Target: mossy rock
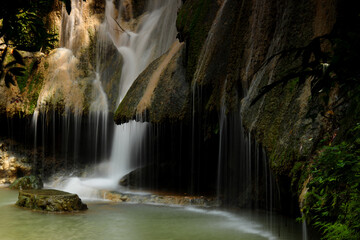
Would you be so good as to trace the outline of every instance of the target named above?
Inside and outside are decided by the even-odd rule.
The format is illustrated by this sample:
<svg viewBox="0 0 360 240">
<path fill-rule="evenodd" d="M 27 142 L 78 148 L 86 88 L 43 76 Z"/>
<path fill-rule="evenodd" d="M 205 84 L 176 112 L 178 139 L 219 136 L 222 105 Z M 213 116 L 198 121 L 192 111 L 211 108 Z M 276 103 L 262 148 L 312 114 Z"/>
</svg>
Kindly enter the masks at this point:
<svg viewBox="0 0 360 240">
<path fill-rule="evenodd" d="M 22 207 L 34 210 L 38 210 L 52 212 L 73 212 L 87 210 L 87 205 L 83 203 L 76 193 L 74 194 L 57 190 L 49 189 L 45 189 L 41 190 L 20 190 L 19 193 L 18 200 L 15 205 Z"/>
<path fill-rule="evenodd" d="M 18 189 L 22 190 L 35 189 L 42 189 L 43 187 L 43 183 L 40 177 L 31 175 L 33 176 L 27 176 L 16 179 L 9 187 L 11 189 Z"/>
<path fill-rule="evenodd" d="M 189 84 L 186 80 L 185 73 L 185 69 L 183 63 L 185 52 L 184 44 L 177 43 L 166 53 L 151 63 L 140 75 L 134 82 L 127 93 L 125 97 L 120 104 L 114 116 L 114 120 L 118 125 L 133 120 L 148 121 L 154 123 L 160 123 L 169 122 L 173 123 L 181 121 L 185 119 L 190 119 L 190 88 Z M 154 77 L 158 73 L 158 78 Z M 159 75 L 158 71 L 162 70 Z"/>
</svg>

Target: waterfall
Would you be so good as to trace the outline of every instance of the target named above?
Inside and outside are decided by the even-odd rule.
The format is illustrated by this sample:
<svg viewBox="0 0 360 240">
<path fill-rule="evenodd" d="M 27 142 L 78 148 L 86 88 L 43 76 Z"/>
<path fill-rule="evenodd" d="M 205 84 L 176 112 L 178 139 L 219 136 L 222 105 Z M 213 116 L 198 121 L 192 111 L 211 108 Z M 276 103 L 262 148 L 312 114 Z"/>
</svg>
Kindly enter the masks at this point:
<svg viewBox="0 0 360 240">
<path fill-rule="evenodd" d="M 308 236 L 307 227 L 306 221 L 304 217 L 304 215 L 301 211 L 301 218 L 303 219 L 302 222 L 302 240 L 308 240 Z"/>
<path fill-rule="evenodd" d="M 175 40 L 176 34 L 176 29 L 175 24 L 178 8 L 180 3 L 176 0 L 170 1 L 150 1 L 148 4 L 148 13 L 143 18 L 142 22 L 135 32 L 127 30 L 119 37 L 115 38 L 114 33 L 110 35 L 114 44 L 117 48 L 123 59 L 122 73 L 120 81 L 119 95 L 117 105 L 122 101 L 131 85 L 139 74 L 154 60 L 166 52 Z M 116 126 L 114 136 L 108 174 L 113 180 L 117 181 L 136 166 L 131 165 L 131 154 L 132 148 L 138 146 L 148 125 L 149 124 L 132 121 L 132 122 Z M 106 17 L 108 26 L 114 26 L 114 20 L 107 14 L 114 12 L 111 8 L 107 8 Z M 121 15 L 117 18 L 120 22 Z"/>
<path fill-rule="evenodd" d="M 83 110 L 85 103 L 84 93 L 86 88 L 86 80 L 82 80 L 80 71 L 78 67 L 80 63 L 79 54 L 81 53 L 83 44 L 89 41 L 84 21 L 82 20 L 83 8 L 83 2 L 74 0 L 72 3 L 72 10 L 69 16 L 63 8 L 62 17 L 62 21 L 60 47 L 51 52 L 47 59 L 47 63 L 44 74 L 46 78 L 44 82 L 38 98 L 36 107 L 32 119 L 32 126 L 34 130 L 34 160 L 40 169 L 39 173 L 43 174 L 45 158 L 51 156 L 53 161 L 58 158 L 63 164 L 64 170 L 74 167 L 79 156 L 79 146 L 82 133 L 82 126 Z M 37 149 L 39 146 L 42 150 L 42 158 L 38 159 Z M 38 121 L 39 116 L 43 121 Z M 39 161 L 41 161 L 41 166 L 39 166 Z M 55 168 L 50 170 L 54 172 Z"/>
<path fill-rule="evenodd" d="M 225 154 L 223 150 L 223 146 L 228 144 L 225 142 L 223 142 L 227 139 L 224 139 L 224 129 L 225 131 L 227 127 L 226 124 L 226 96 L 226 88 L 227 80 L 225 80 L 225 83 L 222 92 L 222 94 L 220 106 L 219 129 L 219 148 L 217 172 L 217 200 L 219 205 L 221 205 L 220 201 L 221 199 L 221 179 L 222 175 L 221 170 L 223 165 L 222 160 L 224 157 L 223 155 Z"/>
<path fill-rule="evenodd" d="M 218 124 L 216 130 L 218 141 L 217 172 L 216 191 L 218 202 L 227 205 L 235 205 L 250 208 L 264 208 L 270 211 L 273 209 L 274 199 L 273 189 L 275 185 L 266 157 L 261 145 L 256 142 L 251 132 L 245 131 L 242 122 L 240 102 L 237 101 L 238 109 L 226 109 L 233 107 L 235 99 L 240 99 L 246 92 L 236 91 L 236 97 L 232 95 L 229 84 L 226 70 L 224 70 L 224 76 L 219 75 L 219 86 L 222 88 L 216 93 L 219 94 Z M 196 140 L 197 134 L 195 129 L 199 129 L 207 127 L 197 123 L 196 120 L 201 122 L 202 108 L 207 102 L 213 100 L 201 99 L 202 88 L 209 88 L 208 86 L 215 74 L 208 69 L 215 67 L 214 60 L 221 55 L 216 51 L 222 48 L 224 43 L 219 40 L 231 33 L 223 31 L 224 27 L 228 20 L 226 14 L 232 5 L 231 1 L 224 0 L 219 7 L 201 51 L 194 76 L 193 83 L 193 121 L 192 140 L 194 149 L 200 148 L 196 146 Z M 193 161 L 198 162 L 193 153 Z M 242 90 L 247 88 L 244 83 Z"/>
<path fill-rule="evenodd" d="M 95 130 L 91 132 L 94 135 L 89 138 L 94 139 L 95 145 L 94 143 L 95 148 L 94 149 L 95 163 L 99 162 L 98 161 L 97 156 L 105 156 L 104 152 L 97 153 L 99 149 L 95 146 L 107 146 L 107 135 L 108 113 L 109 115 L 108 106 L 108 102 L 106 94 L 103 89 L 100 79 L 99 73 L 97 71 L 96 77 L 93 81 L 93 94 L 92 98 L 93 100 L 90 106 L 89 112 L 89 120 L 91 128 Z M 105 147 L 104 148 L 100 148 L 100 151 L 105 151 Z"/>
<path fill-rule="evenodd" d="M 88 134 L 89 144 L 85 147 L 95 156 L 93 162 L 97 164 L 95 168 L 86 178 L 72 177 L 65 177 L 53 182 L 50 186 L 76 193 L 85 198 L 99 197 L 97 189 L 117 189 L 119 180 L 130 171 L 138 166 L 132 161 L 134 155 L 141 155 L 141 142 L 149 123 L 141 123 L 133 121 L 119 126 L 115 125 L 109 116 L 114 112 L 139 74 L 153 61 L 168 51 L 176 39 L 177 30 L 175 24 L 177 15 L 177 11 L 181 4 L 181 0 L 153 0 L 148 2 L 145 12 L 137 19 L 129 19 L 133 14 L 125 11 L 131 11 L 132 7 L 126 8 L 127 1 L 120 1 L 117 7 L 112 0 L 107 0 L 105 8 L 105 18 L 98 28 L 95 70 L 94 77 L 91 81 L 91 92 L 88 123 L 89 127 Z M 81 13 L 84 3 L 73 0 L 71 16 L 63 15 L 63 27 L 65 32 L 62 36 L 62 44 L 74 54 L 81 52 L 78 38 L 86 40 L 83 29 Z M 120 64 L 108 68 L 109 55 L 118 54 Z M 109 80 L 117 70 L 121 74 L 115 85 Z M 109 86 L 116 99 L 109 95 Z M 119 90 L 113 91 L 114 87 Z M 68 109 L 72 109 L 70 104 Z M 38 117 L 34 115 L 34 119 Z"/>
</svg>

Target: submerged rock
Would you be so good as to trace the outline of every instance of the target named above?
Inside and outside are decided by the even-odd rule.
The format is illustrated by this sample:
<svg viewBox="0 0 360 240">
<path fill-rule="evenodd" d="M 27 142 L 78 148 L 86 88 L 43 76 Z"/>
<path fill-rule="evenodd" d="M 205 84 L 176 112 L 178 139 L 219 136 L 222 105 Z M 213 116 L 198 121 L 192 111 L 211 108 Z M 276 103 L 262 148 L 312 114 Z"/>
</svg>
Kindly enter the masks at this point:
<svg viewBox="0 0 360 240">
<path fill-rule="evenodd" d="M 50 189 L 46 189 L 42 190 L 20 190 L 18 198 L 16 205 L 22 207 L 35 210 L 39 210 L 53 212 L 71 212 L 78 211 L 87 210 L 87 205 L 82 202 L 78 195 L 66 192 Z"/>
<path fill-rule="evenodd" d="M 101 191 L 104 198 L 114 202 L 142 203 L 143 204 L 156 204 L 173 205 L 188 206 L 209 207 L 213 207 L 218 205 L 217 199 L 213 197 L 199 196 L 176 195 L 167 193 L 161 195 L 157 195 L 149 193 L 148 194 L 140 193 L 132 192 L 134 193 L 124 193 L 112 191 Z"/>
<path fill-rule="evenodd" d="M 42 189 L 43 187 L 43 183 L 41 178 L 37 176 L 33 176 L 27 176 L 16 179 L 9 187 L 11 189 L 18 189 L 22 190 L 35 189 Z"/>
</svg>

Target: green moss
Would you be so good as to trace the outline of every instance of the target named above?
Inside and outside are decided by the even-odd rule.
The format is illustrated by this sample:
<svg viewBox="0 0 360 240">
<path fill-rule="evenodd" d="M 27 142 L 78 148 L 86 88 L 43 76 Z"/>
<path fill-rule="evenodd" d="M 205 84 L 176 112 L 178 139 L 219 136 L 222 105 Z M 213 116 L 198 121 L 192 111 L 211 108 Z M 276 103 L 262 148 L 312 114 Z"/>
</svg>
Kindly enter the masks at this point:
<svg viewBox="0 0 360 240">
<path fill-rule="evenodd" d="M 34 65 L 36 60 L 30 63 L 30 64 L 26 66 L 25 71 L 23 76 L 16 76 L 17 84 L 21 93 L 23 93 L 26 87 L 28 80 L 31 75 L 33 68 Z"/>
<path fill-rule="evenodd" d="M 294 79 L 289 81 L 288 86 L 289 90 L 292 92 L 294 92 L 296 90 L 299 83 L 299 78 L 297 77 L 298 78 L 294 78 Z"/>
<path fill-rule="evenodd" d="M 36 176 L 27 176 L 16 179 L 9 187 L 11 189 L 42 189 L 43 187 L 43 183 L 40 177 Z"/>
<path fill-rule="evenodd" d="M 296 161 L 290 173 L 291 180 L 291 184 L 292 192 L 297 194 L 299 197 L 301 193 L 302 192 L 304 183 L 307 178 L 309 174 L 309 171 L 307 167 L 309 165 L 305 163 L 307 162 L 298 161 L 297 163 Z"/>
<path fill-rule="evenodd" d="M 290 171 L 293 164 L 294 158 L 294 154 L 293 152 L 288 150 L 289 149 L 283 149 L 280 151 L 273 151 L 270 157 L 270 166 L 273 172 L 277 175 L 285 175 Z"/>
<path fill-rule="evenodd" d="M 56 190 L 48 189 L 42 190 L 23 190 L 19 191 L 18 201 L 16 203 L 17 206 L 35 210 L 45 211 L 52 212 L 71 212 L 78 211 L 87 210 L 87 205 L 82 203 L 82 202 L 78 195 Z"/>
<path fill-rule="evenodd" d="M 47 70 L 49 66 L 49 63 L 46 61 L 45 60 L 44 66 L 45 70 Z"/>
<path fill-rule="evenodd" d="M 28 91 L 28 92 L 29 105 L 28 110 L 31 115 L 34 111 L 37 105 L 37 101 L 39 96 L 39 92 L 41 91 L 41 87 L 44 81 L 44 78 L 43 73 L 39 72 L 32 77 L 30 84 L 29 82 Z"/>
</svg>

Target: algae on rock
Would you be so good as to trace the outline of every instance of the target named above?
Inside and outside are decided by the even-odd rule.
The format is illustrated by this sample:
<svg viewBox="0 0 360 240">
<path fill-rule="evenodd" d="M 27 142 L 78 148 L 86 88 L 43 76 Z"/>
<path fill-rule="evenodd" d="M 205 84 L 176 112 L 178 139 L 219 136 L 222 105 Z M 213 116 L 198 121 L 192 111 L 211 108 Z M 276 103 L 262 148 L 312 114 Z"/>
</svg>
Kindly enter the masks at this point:
<svg viewBox="0 0 360 240">
<path fill-rule="evenodd" d="M 87 210 L 87 205 L 83 203 L 77 194 L 73 194 L 57 190 L 49 189 L 45 189 L 43 190 L 20 190 L 19 193 L 18 200 L 16 203 L 17 206 L 23 207 L 28 209 L 45 211 L 50 212 L 75 212 L 80 211 Z"/>
<path fill-rule="evenodd" d="M 11 189 L 29 190 L 30 189 L 42 189 L 43 187 L 43 183 L 40 177 L 32 175 L 28 176 L 25 176 L 17 179 L 8 187 Z"/>
</svg>

